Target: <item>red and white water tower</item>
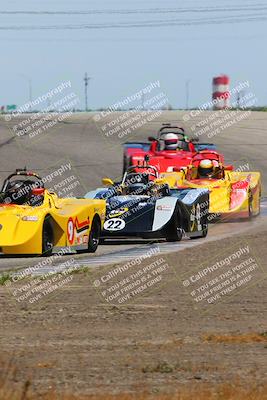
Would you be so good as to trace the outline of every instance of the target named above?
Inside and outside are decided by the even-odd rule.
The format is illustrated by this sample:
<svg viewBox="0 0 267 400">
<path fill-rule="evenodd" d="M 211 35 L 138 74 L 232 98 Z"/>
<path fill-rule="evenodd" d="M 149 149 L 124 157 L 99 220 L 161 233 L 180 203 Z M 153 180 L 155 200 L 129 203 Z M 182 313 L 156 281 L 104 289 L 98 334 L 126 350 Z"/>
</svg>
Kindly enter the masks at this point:
<svg viewBox="0 0 267 400">
<path fill-rule="evenodd" d="M 221 76 L 213 78 L 213 91 L 212 95 L 213 105 L 214 110 L 227 109 L 230 105 L 230 79 L 229 77 L 225 75 L 221 75 Z"/>
</svg>

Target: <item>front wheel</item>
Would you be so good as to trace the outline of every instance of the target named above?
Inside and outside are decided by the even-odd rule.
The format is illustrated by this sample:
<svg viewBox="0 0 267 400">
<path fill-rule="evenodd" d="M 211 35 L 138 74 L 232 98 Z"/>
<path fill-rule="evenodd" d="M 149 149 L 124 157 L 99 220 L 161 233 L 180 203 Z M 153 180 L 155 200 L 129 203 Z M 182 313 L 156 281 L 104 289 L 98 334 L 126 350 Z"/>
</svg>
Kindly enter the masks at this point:
<svg viewBox="0 0 267 400">
<path fill-rule="evenodd" d="M 166 237 L 166 241 L 169 242 L 177 242 L 182 240 L 183 236 L 183 229 L 181 229 L 178 222 L 179 220 L 179 215 L 177 212 L 174 217 L 173 221 L 167 232 Z"/>
<path fill-rule="evenodd" d="M 101 227 L 100 223 L 96 217 L 93 221 L 89 237 L 88 244 L 88 251 L 89 253 L 93 253 L 96 252 L 97 249 L 99 244 L 100 239 Z"/>
<path fill-rule="evenodd" d="M 45 256 L 51 256 L 53 251 L 53 231 L 50 223 L 48 218 L 47 218 L 44 223 L 43 227 L 42 240 L 42 255 Z"/>
</svg>

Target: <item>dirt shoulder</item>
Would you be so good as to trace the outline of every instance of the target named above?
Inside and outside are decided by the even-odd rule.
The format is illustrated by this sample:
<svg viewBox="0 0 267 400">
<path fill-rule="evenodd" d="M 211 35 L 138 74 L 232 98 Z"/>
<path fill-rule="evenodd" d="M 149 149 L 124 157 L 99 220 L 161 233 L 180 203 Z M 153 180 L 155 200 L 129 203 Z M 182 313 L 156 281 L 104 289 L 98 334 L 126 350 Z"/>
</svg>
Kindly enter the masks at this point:
<svg viewBox="0 0 267 400">
<path fill-rule="evenodd" d="M 263 385 L 267 378 L 267 328 L 266 307 L 267 271 L 266 267 L 267 253 L 267 231 L 259 234 L 237 237 L 166 255 L 161 254 L 134 262 L 71 274 L 71 279 L 33 304 L 16 300 L 11 289 L 0 286 L 1 328 L 0 342 L 2 357 L 18 367 L 16 376 L 7 378 L 15 385 L 30 379 L 36 393 L 42 393 L 55 388 L 60 391 L 74 393 L 107 393 L 130 392 L 169 393 L 174 391 L 181 385 L 221 384 L 237 381 L 245 385 Z M 0 373 L 5 374 L 2 366 Z"/>
</svg>

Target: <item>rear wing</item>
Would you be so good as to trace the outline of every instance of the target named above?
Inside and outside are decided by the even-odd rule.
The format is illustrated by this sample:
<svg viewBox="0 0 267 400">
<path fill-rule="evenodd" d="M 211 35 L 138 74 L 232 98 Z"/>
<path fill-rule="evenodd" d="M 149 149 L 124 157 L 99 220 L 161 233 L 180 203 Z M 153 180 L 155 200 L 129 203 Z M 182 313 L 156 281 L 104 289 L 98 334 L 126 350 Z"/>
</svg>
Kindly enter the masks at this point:
<svg viewBox="0 0 267 400">
<path fill-rule="evenodd" d="M 164 124 L 163 124 L 161 128 L 159 130 L 157 136 L 158 139 L 160 139 L 163 134 L 168 133 L 174 133 L 178 135 L 180 135 L 184 138 L 186 136 L 185 131 L 182 127 L 176 126 L 174 126 L 168 123 Z"/>
<path fill-rule="evenodd" d="M 217 149 L 216 145 L 212 143 L 195 143 L 193 142 L 194 145 L 197 152 L 199 152 L 205 150 L 211 150 L 216 151 Z"/>
<path fill-rule="evenodd" d="M 123 144 L 123 146 L 125 150 L 130 149 L 139 149 L 144 151 L 147 152 L 149 151 L 151 144 L 152 143 L 146 142 L 127 142 Z"/>
<path fill-rule="evenodd" d="M 143 152 L 148 152 L 150 149 L 151 143 L 147 142 L 127 142 L 123 144 L 123 146 L 125 150 L 130 149 L 139 149 L 145 151 Z M 193 140 L 193 143 L 195 147 L 195 151 L 198 152 L 205 150 L 209 150 L 216 151 L 217 149 L 216 145 L 212 143 L 195 143 Z"/>
</svg>

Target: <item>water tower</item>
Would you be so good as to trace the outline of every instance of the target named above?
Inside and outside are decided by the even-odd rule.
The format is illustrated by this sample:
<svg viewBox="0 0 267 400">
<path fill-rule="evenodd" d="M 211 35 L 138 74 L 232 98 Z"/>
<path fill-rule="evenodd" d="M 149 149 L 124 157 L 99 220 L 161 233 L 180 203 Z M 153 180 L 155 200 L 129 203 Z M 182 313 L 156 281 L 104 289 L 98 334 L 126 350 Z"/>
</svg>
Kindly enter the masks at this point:
<svg viewBox="0 0 267 400">
<path fill-rule="evenodd" d="M 230 105 L 230 79 L 229 77 L 225 75 L 221 75 L 221 76 L 213 78 L 213 88 L 212 99 L 214 104 L 213 108 L 215 109 L 213 110 L 219 110 L 228 108 Z"/>
</svg>

